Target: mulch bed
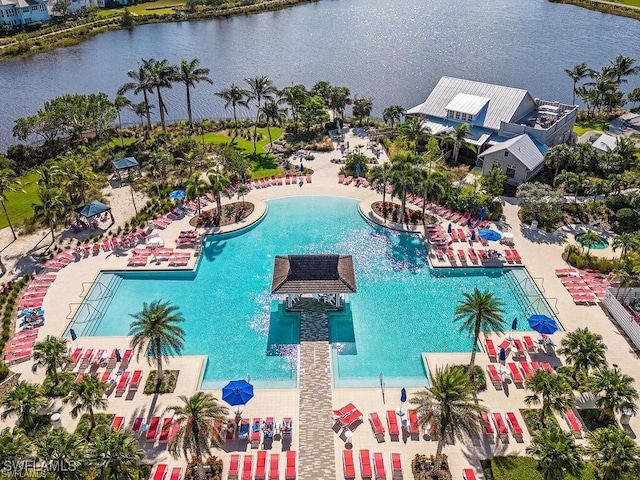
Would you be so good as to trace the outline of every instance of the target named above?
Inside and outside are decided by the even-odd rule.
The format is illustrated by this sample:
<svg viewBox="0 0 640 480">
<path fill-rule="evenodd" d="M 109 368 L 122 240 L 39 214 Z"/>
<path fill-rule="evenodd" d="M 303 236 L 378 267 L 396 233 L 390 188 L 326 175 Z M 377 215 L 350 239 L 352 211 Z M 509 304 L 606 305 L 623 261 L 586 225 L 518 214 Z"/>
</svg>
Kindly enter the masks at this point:
<svg viewBox="0 0 640 480">
<path fill-rule="evenodd" d="M 190 220 L 189 224 L 194 227 L 217 227 L 235 224 L 247 218 L 255 210 L 255 205 L 250 202 L 235 202 L 222 206 L 222 215 L 218 215 L 217 207 L 211 210 L 204 211 Z"/>
</svg>

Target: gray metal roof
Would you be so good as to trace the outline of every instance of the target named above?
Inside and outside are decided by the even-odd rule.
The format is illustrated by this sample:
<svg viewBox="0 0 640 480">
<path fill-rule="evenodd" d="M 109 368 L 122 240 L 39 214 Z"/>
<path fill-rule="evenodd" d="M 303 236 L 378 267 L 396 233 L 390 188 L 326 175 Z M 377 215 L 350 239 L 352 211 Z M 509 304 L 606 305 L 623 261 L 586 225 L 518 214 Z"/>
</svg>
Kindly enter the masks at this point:
<svg viewBox="0 0 640 480">
<path fill-rule="evenodd" d="M 613 151 L 617 145 L 618 137 L 614 135 L 611 135 L 604 133 L 599 137 L 592 143 L 592 147 L 602 152 L 606 152 Z"/>
<path fill-rule="evenodd" d="M 494 145 L 479 155 L 479 157 L 483 157 L 492 153 L 499 152 L 506 150 L 523 164 L 528 170 L 533 170 L 539 167 L 544 160 L 544 153 L 528 135 L 524 134 Z"/>
<path fill-rule="evenodd" d="M 489 98 L 466 94 L 464 93 L 459 93 L 446 105 L 445 109 L 469 114 L 476 115 L 481 111 L 490 100 Z"/>
<path fill-rule="evenodd" d="M 408 110 L 407 114 L 418 114 L 446 118 L 446 108 L 459 93 L 477 97 L 489 98 L 486 108 L 486 114 L 481 114 L 474 118 L 473 124 L 496 130 L 500 129 L 500 122 L 514 122 L 523 116 L 523 110 L 531 110 L 536 108 L 534 99 L 527 90 L 490 84 L 445 76 L 441 78 L 424 103 Z"/>
</svg>

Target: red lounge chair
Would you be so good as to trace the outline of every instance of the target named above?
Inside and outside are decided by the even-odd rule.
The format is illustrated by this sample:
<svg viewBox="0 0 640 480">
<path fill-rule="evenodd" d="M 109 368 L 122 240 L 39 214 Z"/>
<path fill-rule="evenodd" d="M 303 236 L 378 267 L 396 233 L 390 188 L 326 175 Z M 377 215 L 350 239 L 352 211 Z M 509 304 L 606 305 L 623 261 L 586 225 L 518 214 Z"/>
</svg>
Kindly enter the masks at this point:
<svg viewBox="0 0 640 480">
<path fill-rule="evenodd" d="M 126 371 L 124 372 L 123 372 L 118 383 L 116 390 L 116 396 L 122 396 L 125 390 L 128 383 L 129 379 L 130 372 Z"/>
<path fill-rule="evenodd" d="M 482 411 L 481 416 L 481 417 L 483 425 L 483 429 L 485 436 L 487 436 L 491 442 L 493 442 L 495 431 L 492 425 L 487 413 Z"/>
<path fill-rule="evenodd" d="M 458 249 L 457 252 L 458 257 L 461 263 L 466 263 L 466 256 L 464 250 L 460 249 Z"/>
<path fill-rule="evenodd" d="M 524 361 L 520 361 L 520 366 L 524 375 L 526 379 L 530 378 L 533 376 L 533 372 L 528 362 Z"/>
<path fill-rule="evenodd" d="M 162 422 L 162 426 L 160 430 L 159 442 L 164 443 L 168 442 L 169 435 L 171 430 L 172 418 L 164 418 Z"/>
<path fill-rule="evenodd" d="M 353 458 L 353 450 L 343 450 L 343 468 L 344 476 L 345 480 L 351 480 L 355 479 L 356 474 L 355 473 L 355 468 Z"/>
<path fill-rule="evenodd" d="M 355 404 L 351 403 L 350 403 L 337 410 L 333 410 L 333 413 L 336 418 L 340 418 L 345 416 L 356 410 Z"/>
<path fill-rule="evenodd" d="M 112 370 L 108 370 L 104 372 L 101 378 L 101 383 L 108 383 L 111 377 Z"/>
<path fill-rule="evenodd" d="M 121 429 L 124 423 L 124 417 L 122 416 L 115 416 L 113 420 L 111 426 L 112 429 L 117 432 Z"/>
<path fill-rule="evenodd" d="M 496 389 L 501 389 L 502 387 L 503 380 L 501 376 L 498 372 L 495 365 L 489 364 L 486 368 L 492 383 Z"/>
<path fill-rule="evenodd" d="M 133 354 L 133 350 L 131 349 L 127 349 L 122 357 L 122 362 L 121 360 L 120 368 L 123 369 L 127 368 L 131 359 Z"/>
<path fill-rule="evenodd" d="M 496 412 L 492 413 L 492 414 L 500 439 L 505 440 L 507 439 L 508 435 L 508 430 L 501 414 L 499 413 L 494 413 Z"/>
<path fill-rule="evenodd" d="M 170 434 L 169 432 L 168 442 L 172 442 L 174 438 L 177 434 L 180 429 L 180 424 L 176 422 L 171 425 Z"/>
<path fill-rule="evenodd" d="M 535 371 L 540 370 L 542 368 L 539 362 L 533 361 L 532 360 L 531 365 L 532 369 Z"/>
<path fill-rule="evenodd" d="M 401 459 L 400 453 L 391 453 L 392 478 L 394 480 L 401 480 L 403 477 Z"/>
<path fill-rule="evenodd" d="M 252 424 L 250 436 L 251 448 L 259 448 L 260 441 L 261 435 L 261 418 L 254 418 Z"/>
<path fill-rule="evenodd" d="M 457 242 L 458 240 L 458 236 L 456 230 L 452 230 L 450 233 L 450 234 L 452 241 Z"/>
<path fill-rule="evenodd" d="M 172 470 L 170 478 L 170 480 L 181 480 L 182 476 L 182 468 L 180 467 L 174 467 Z"/>
<path fill-rule="evenodd" d="M 443 261 L 445 260 L 445 255 L 444 251 L 438 249 L 436 252 L 436 253 L 438 260 Z"/>
<path fill-rule="evenodd" d="M 463 480 L 476 480 L 476 478 L 475 473 L 473 469 L 464 469 L 463 472 Z"/>
<path fill-rule="evenodd" d="M 555 371 L 551 365 L 547 362 L 541 362 L 541 367 L 549 373 L 551 374 L 555 374 Z"/>
<path fill-rule="evenodd" d="M 477 264 L 478 262 L 478 258 L 474 250 L 473 249 L 469 249 L 468 252 L 469 257 L 472 263 Z"/>
<path fill-rule="evenodd" d="M 517 339 L 514 339 L 513 342 L 514 351 L 512 355 L 513 355 L 514 359 L 517 358 L 524 358 L 525 356 L 525 350 L 521 340 Z"/>
<path fill-rule="evenodd" d="M 143 417 L 139 417 L 135 418 L 132 424 L 131 429 L 134 432 L 138 432 L 143 422 Z"/>
<path fill-rule="evenodd" d="M 409 409 L 411 410 L 408 410 L 409 422 L 409 430 L 412 435 L 419 435 L 420 431 L 420 426 L 419 428 L 418 420 L 417 411 L 413 409 Z"/>
<path fill-rule="evenodd" d="M 507 419 L 507 423 L 509 424 L 510 429 L 513 436 L 517 441 L 522 440 L 523 431 L 514 413 L 512 412 L 507 412 L 506 415 Z"/>
<path fill-rule="evenodd" d="M 448 258 L 451 264 L 453 265 L 457 264 L 453 250 L 449 249 L 446 252 Z"/>
<path fill-rule="evenodd" d="M 493 340 L 489 339 L 485 339 L 486 350 L 490 361 L 496 361 L 497 359 L 497 355 Z"/>
<path fill-rule="evenodd" d="M 509 249 L 505 249 L 504 251 L 504 255 L 508 263 L 513 263 L 514 259 L 514 258 L 510 250 Z"/>
<path fill-rule="evenodd" d="M 523 379 L 521 374 L 516 364 L 512 362 L 511 362 L 507 365 L 510 370 L 515 385 L 522 385 L 523 383 Z"/>
<path fill-rule="evenodd" d="M 270 456 L 269 469 L 269 480 L 279 480 L 279 455 L 277 454 L 271 454 Z"/>
<path fill-rule="evenodd" d="M 387 419 L 389 431 L 391 437 L 399 437 L 400 431 L 399 433 L 399 428 L 397 420 L 396 413 L 394 410 L 387 410 Z"/>
<path fill-rule="evenodd" d="M 146 266 L 147 261 L 148 257 L 142 257 L 137 256 L 129 258 L 127 265 L 129 267 L 137 267 Z"/>
<path fill-rule="evenodd" d="M 296 458 L 296 451 L 286 451 L 286 461 L 285 480 L 295 480 L 297 475 Z"/>
<path fill-rule="evenodd" d="M 167 465 L 165 464 L 161 464 L 157 465 L 156 469 L 152 477 L 153 480 L 163 480 L 166 474 L 167 470 Z"/>
<path fill-rule="evenodd" d="M 154 441 L 157 434 L 160 421 L 160 416 L 155 416 L 157 417 L 152 417 L 151 422 L 150 420 L 149 428 L 146 434 L 146 441 Z"/>
<path fill-rule="evenodd" d="M 572 409 L 568 409 L 565 413 L 565 418 L 570 428 L 571 432 L 575 438 L 582 438 L 582 429 L 581 425 Z"/>
<path fill-rule="evenodd" d="M 523 340 L 525 345 L 528 352 L 535 352 L 537 349 L 533 341 L 530 336 L 523 336 Z"/>
<path fill-rule="evenodd" d="M 243 465 L 242 480 L 252 480 L 253 460 L 253 456 L 251 455 L 246 455 L 244 456 Z"/>
<path fill-rule="evenodd" d="M 93 358 L 94 351 L 93 349 L 89 349 L 85 351 L 85 352 L 80 363 L 80 369 L 86 368 L 90 363 L 92 358 Z"/>
<path fill-rule="evenodd" d="M 514 249 L 511 249 L 511 253 L 516 264 L 517 263 L 521 263 L 522 261 L 521 257 L 518 251 Z"/>
<path fill-rule="evenodd" d="M 386 480 L 386 472 L 382 453 L 374 453 L 374 464 L 375 476 L 376 480 Z"/>
<path fill-rule="evenodd" d="M 360 450 L 360 467 L 362 479 L 363 478 L 371 479 L 373 475 L 369 450 Z"/>
<path fill-rule="evenodd" d="M 230 480 L 236 480 L 238 479 L 238 475 L 240 456 L 236 454 L 234 454 L 230 456 L 229 467 L 229 471 L 226 477 Z"/>
<path fill-rule="evenodd" d="M 76 348 L 73 353 L 71 357 L 69 362 L 66 367 L 66 370 L 71 370 L 76 366 L 78 362 L 81 357 L 83 350 L 82 348 Z"/>
<path fill-rule="evenodd" d="M 78 373 L 75 379 L 76 384 L 77 383 L 80 383 L 84 377 L 84 373 L 80 372 L 81 373 Z"/>
<path fill-rule="evenodd" d="M 311 174 L 307 174 L 305 178 L 306 178 L 306 182 L 308 183 L 312 183 L 312 178 Z"/>
<path fill-rule="evenodd" d="M 339 419 L 340 424 L 343 428 L 347 428 L 357 421 L 362 418 L 362 413 L 358 410 L 357 409 L 352 412 L 346 416 Z"/>
<path fill-rule="evenodd" d="M 267 453 L 264 449 L 257 452 L 257 460 L 256 465 L 255 480 L 264 480 L 266 477 L 266 457 Z"/>
</svg>

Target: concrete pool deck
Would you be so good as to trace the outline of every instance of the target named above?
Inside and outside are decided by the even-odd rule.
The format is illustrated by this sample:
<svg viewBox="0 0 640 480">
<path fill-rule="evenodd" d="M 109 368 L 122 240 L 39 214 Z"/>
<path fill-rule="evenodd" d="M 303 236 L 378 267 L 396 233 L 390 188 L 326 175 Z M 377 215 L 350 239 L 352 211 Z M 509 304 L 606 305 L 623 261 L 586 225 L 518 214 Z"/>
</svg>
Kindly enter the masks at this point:
<svg viewBox="0 0 640 480">
<path fill-rule="evenodd" d="M 600 306 L 577 306 L 554 273 L 555 269 L 567 266 L 560 257 L 565 245 L 573 240 L 572 235 L 550 234 L 531 230 L 520 222 L 517 215 L 518 206 L 505 199 L 503 228 L 508 228 L 514 235 L 514 243 L 521 255 L 523 263 L 541 291 L 557 309 L 557 315 L 565 329 L 570 331 L 585 326 L 602 335 L 608 347 L 607 358 L 610 364 L 617 364 L 624 373 L 637 376 L 638 358 Z M 377 412 L 386 428 L 385 411 L 400 408 L 400 388 L 385 388 L 384 399 L 380 388 L 333 388 L 328 393 L 334 409 L 352 402 L 364 413 L 363 423 L 353 429 L 351 444 L 358 464 L 357 450 L 364 449 L 383 453 L 389 478 L 389 453 L 401 453 L 405 478 L 410 478 L 411 461 L 415 454 L 435 454 L 436 442 L 422 438 L 417 440 L 401 435 L 399 441 L 390 441 L 387 430 L 383 444 L 377 442 L 368 423 L 368 413 Z M 126 256 L 118 257 L 104 252 L 71 264 L 59 272 L 43 303 L 47 320 L 39 333 L 39 341 L 47 335 L 60 336 L 66 331 L 74 305 L 78 305 L 101 270 L 134 270 L 126 267 Z M 250 225 L 264 214 L 268 200 L 285 196 L 327 195 L 360 199 L 364 216 L 368 216 L 366 205 L 382 199 L 381 195 L 370 189 L 338 184 L 338 172 L 341 165 L 329 162 L 340 153 L 314 153 L 316 160 L 303 162 L 313 170 L 312 183 L 276 186 L 250 191 L 245 198 L 256 205 L 255 210 L 242 226 Z M 125 416 L 127 426 L 131 419 L 140 416 L 163 416 L 167 408 L 180 403 L 178 395 L 191 395 L 197 391 L 206 360 L 203 356 L 173 357 L 166 368 L 180 370 L 176 393 L 156 396 L 142 394 L 142 388 L 131 398 L 110 396 L 107 411 Z M 301 392 L 297 389 L 278 390 L 260 389 L 244 409 L 243 418 L 274 417 L 277 423 L 284 417 L 293 417 L 292 450 L 309 449 L 308 443 L 301 445 L 300 418 L 311 418 L 301 414 Z M 460 478 L 462 468 L 473 467 L 481 479 L 479 459 L 496 454 L 523 454 L 531 438 L 524 428 L 524 443 L 516 443 L 511 435 L 509 444 L 480 442 L 475 445 L 469 442 L 447 445 L 445 449 L 454 478 Z M 524 427 L 517 409 L 524 408 L 525 390 L 507 382 L 505 389 L 497 390 L 489 384 L 488 389 L 477 396 L 493 412 L 515 412 Z M 342 450 L 346 447 L 343 432 L 338 430 L 333 436 L 333 451 L 315 451 L 316 455 L 324 461 L 333 463 L 337 478 L 342 478 Z M 122 349 L 128 345 L 128 337 L 81 337 L 72 344 L 87 348 Z M 143 443 L 150 462 L 185 466 L 184 458 L 172 459 L 163 445 Z M 449 363 L 468 363 L 469 354 L 427 353 L 426 357 L 430 371 Z M 189 229 L 188 218 L 174 222 L 158 234 L 171 246 L 181 230 Z M 228 469 L 228 453 L 251 452 L 249 444 L 233 440 L 214 454 L 222 457 Z M 25 379 L 41 382 L 44 378 L 44 372 L 31 373 L 31 361 L 11 367 Z M 63 427 L 73 431 L 79 420 L 71 418 L 68 408 L 57 401 L 55 408 L 60 410 Z M 323 408 L 314 421 L 327 423 L 323 425 L 304 425 L 305 430 L 334 425 L 332 413 Z M 138 363 L 134 358 L 128 370 L 144 370 L 143 384 L 152 368 L 142 359 Z M 487 354 L 479 351 L 476 362 L 483 367 L 488 363 Z M 632 417 L 630 427 L 634 432 L 640 431 L 640 418 Z M 281 452 L 287 446 L 276 440 L 272 452 Z M 0 426 L 13 426 L 14 419 L 0 420 Z M 559 345 L 563 332 L 557 332 L 552 338 Z M 559 426 L 568 431 L 566 422 L 559 417 Z M 280 464 L 281 478 L 285 478 L 282 454 Z M 547 358 L 555 365 L 560 362 L 552 355 Z M 300 471 L 298 478 L 305 480 L 310 476 Z M 166 264 L 144 267 L 167 269 Z M 312 375 L 311 367 L 306 367 L 304 375 Z M 211 392 L 219 399 L 222 393 L 218 390 Z M 417 389 L 408 388 L 408 398 Z M 230 227 L 222 227 L 221 232 L 232 231 Z M 193 268 L 196 260 L 192 260 L 187 268 Z M 367 141 L 358 137 L 358 144 Z"/>
</svg>

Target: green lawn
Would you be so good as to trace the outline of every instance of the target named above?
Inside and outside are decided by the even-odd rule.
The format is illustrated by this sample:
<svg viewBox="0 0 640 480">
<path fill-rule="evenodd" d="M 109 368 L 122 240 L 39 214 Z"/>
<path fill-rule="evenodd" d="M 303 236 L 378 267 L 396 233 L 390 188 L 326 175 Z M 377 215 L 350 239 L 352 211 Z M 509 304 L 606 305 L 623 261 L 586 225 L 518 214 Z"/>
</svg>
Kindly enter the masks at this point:
<svg viewBox="0 0 640 480">
<path fill-rule="evenodd" d="M 119 137 L 113 137 L 109 143 L 109 147 L 113 149 L 116 148 L 122 148 L 122 142 L 121 142 Z M 129 146 L 138 140 L 134 137 L 123 137 L 123 141 L 125 146 Z"/>
<path fill-rule="evenodd" d="M 157 0 L 157 1 L 142 3 L 125 7 L 132 13 L 136 15 L 168 14 L 172 14 L 174 8 L 183 9 L 185 5 L 185 2 L 178 0 Z M 117 13 L 121 13 L 124 11 L 124 7 L 122 8 L 101 10 L 97 13 L 101 16 L 108 16 Z"/>
<path fill-rule="evenodd" d="M 605 131 L 609 128 L 610 123 L 609 121 L 595 120 L 576 122 L 573 130 L 577 135 L 581 135 L 590 130 L 594 130 Z"/>
<path fill-rule="evenodd" d="M 222 133 L 208 133 L 204 135 L 204 142 L 211 144 L 224 145 L 229 144 L 232 140 L 232 138 Z M 237 136 L 235 144 L 239 149 L 249 154 L 253 153 L 253 142 Z M 269 142 L 267 128 L 258 128 L 258 133 L 263 135 L 263 139 L 257 142 L 257 152 L 260 153 L 265 152 L 264 148 Z M 271 127 L 271 133 L 273 141 L 277 140 L 282 134 L 282 130 L 277 127 Z"/>
<path fill-rule="evenodd" d="M 38 202 L 37 187 L 38 173 L 32 172 L 20 178 L 26 193 L 20 192 L 9 192 L 6 194 L 7 200 L 5 204 L 10 218 L 14 226 L 32 217 L 33 213 L 32 204 Z M 3 211 L 0 217 L 0 228 L 8 227 L 8 223 Z"/>
<path fill-rule="evenodd" d="M 537 462 L 533 457 L 524 457 L 509 456 L 505 457 L 495 457 L 491 460 L 482 461 L 485 472 L 486 479 L 492 478 L 486 474 L 489 467 L 493 474 L 493 480 L 543 480 L 543 476 L 536 470 Z M 577 477 L 573 476 L 568 476 L 564 478 L 567 480 L 597 480 L 595 469 L 591 465 L 587 465 L 583 470 L 581 475 Z"/>
</svg>

